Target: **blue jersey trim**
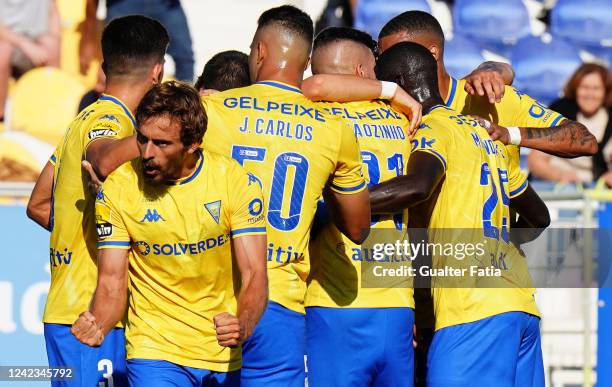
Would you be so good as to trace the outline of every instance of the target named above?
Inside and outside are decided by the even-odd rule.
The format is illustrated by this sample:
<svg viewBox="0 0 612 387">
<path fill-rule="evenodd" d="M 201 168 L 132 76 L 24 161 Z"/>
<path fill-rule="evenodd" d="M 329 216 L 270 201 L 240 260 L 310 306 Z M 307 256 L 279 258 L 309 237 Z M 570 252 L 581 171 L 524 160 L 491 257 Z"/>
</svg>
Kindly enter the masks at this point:
<svg viewBox="0 0 612 387">
<path fill-rule="evenodd" d="M 200 172 L 202 168 L 203 162 L 204 157 L 201 151 L 202 150 L 198 150 L 199 157 L 199 161 L 197 166 L 193 173 L 188 177 L 182 180 L 172 181 L 167 182 L 166 184 L 169 185 L 182 185 L 187 183 L 195 179 Z"/>
<path fill-rule="evenodd" d="M 512 197 L 516 195 L 525 189 L 528 183 L 526 179 L 518 188 L 510 192 L 510 196 Z"/>
<path fill-rule="evenodd" d="M 360 184 L 354 187 L 345 188 L 343 187 L 338 186 L 334 184 L 331 185 L 333 189 L 334 189 L 341 192 L 354 192 L 359 190 L 363 188 L 366 184 L 365 182 L 361 182 Z"/>
<path fill-rule="evenodd" d="M 51 162 L 56 163 L 56 159 L 55 155 L 51 155 L 50 160 Z"/>
<path fill-rule="evenodd" d="M 98 242 L 98 247 L 105 246 L 111 246 L 128 247 L 130 246 L 130 242 L 128 241 L 101 241 L 103 242 Z"/>
<path fill-rule="evenodd" d="M 262 84 L 274 87 L 276 87 L 281 89 L 299 93 L 300 94 L 302 94 L 302 91 L 300 89 L 284 84 L 272 81 L 261 81 L 256 83 L 257 84 Z"/>
<path fill-rule="evenodd" d="M 560 120 L 564 118 L 561 114 L 557 113 L 558 115 L 558 117 L 551 123 L 551 127 L 557 126 L 557 124 Z"/>
<path fill-rule="evenodd" d="M 266 228 L 264 227 L 248 227 L 250 228 L 245 228 L 234 230 L 231 231 L 231 235 L 234 236 L 246 233 L 265 232 L 266 232 Z"/>
<path fill-rule="evenodd" d="M 443 105 L 435 105 L 433 106 L 426 111 L 425 114 L 429 114 L 433 111 L 439 108 L 447 108 L 447 106 Z"/>
<path fill-rule="evenodd" d="M 455 94 L 457 85 L 457 81 L 455 78 L 451 77 L 451 88 L 448 99 L 446 102 L 446 106 L 450 108 L 454 99 Z"/>
<path fill-rule="evenodd" d="M 132 123 L 136 128 L 136 123 L 135 119 L 130 111 L 121 101 L 114 97 L 107 95 L 103 94 L 99 99 L 99 100 L 110 101 L 116 104 L 121 107 L 128 116 L 132 122 Z"/>
</svg>

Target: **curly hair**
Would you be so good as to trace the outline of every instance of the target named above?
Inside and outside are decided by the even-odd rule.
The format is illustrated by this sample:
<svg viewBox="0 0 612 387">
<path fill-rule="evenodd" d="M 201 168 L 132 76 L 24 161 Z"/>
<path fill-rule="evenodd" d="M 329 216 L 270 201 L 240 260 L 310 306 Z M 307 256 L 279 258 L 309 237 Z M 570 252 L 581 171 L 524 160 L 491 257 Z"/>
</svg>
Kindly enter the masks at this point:
<svg viewBox="0 0 612 387">
<path fill-rule="evenodd" d="M 153 86 L 145 95 L 141 101 L 136 111 L 136 121 L 138 125 L 152 117 L 167 115 L 180 124 L 180 138 L 184 146 L 190 146 L 196 143 L 201 143 L 207 126 L 207 116 L 197 91 L 192 87 L 186 83 L 175 81 L 170 81 Z"/>
</svg>

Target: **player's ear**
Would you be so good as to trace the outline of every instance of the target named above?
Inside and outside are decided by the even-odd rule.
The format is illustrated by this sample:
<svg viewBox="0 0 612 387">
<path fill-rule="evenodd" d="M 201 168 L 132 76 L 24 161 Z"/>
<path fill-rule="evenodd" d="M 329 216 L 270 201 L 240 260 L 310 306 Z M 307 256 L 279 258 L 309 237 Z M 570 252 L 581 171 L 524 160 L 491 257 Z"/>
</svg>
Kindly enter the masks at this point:
<svg viewBox="0 0 612 387">
<path fill-rule="evenodd" d="M 187 151 L 189 154 L 193 154 L 194 153 L 200 149 L 201 143 L 202 142 L 195 142 L 188 147 Z"/>
<path fill-rule="evenodd" d="M 366 78 L 364 68 L 362 64 L 357 64 L 355 68 L 355 75 L 362 78 Z"/>
<path fill-rule="evenodd" d="M 156 63 L 153 67 L 151 71 L 151 78 L 154 84 L 155 83 L 161 83 L 162 79 L 163 79 L 164 67 L 164 63 L 162 62 L 160 63 Z"/>
<path fill-rule="evenodd" d="M 440 60 L 441 50 L 439 49 L 441 48 L 436 45 L 430 45 L 428 48 L 429 50 L 436 60 L 436 62 Z"/>
<path fill-rule="evenodd" d="M 257 45 L 257 64 L 260 65 L 263 61 L 267 55 L 267 48 L 264 42 L 258 40 Z"/>
</svg>

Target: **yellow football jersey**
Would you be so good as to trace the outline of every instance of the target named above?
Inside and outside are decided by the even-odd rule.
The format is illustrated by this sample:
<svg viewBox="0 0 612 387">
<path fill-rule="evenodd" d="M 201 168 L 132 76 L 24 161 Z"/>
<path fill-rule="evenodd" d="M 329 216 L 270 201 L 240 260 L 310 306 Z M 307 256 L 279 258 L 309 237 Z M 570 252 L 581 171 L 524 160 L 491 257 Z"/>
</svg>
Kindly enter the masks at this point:
<svg viewBox="0 0 612 387">
<path fill-rule="evenodd" d="M 412 142 L 413 152 L 428 152 L 439 159 L 445 170 L 445 176 L 430 217 L 428 228 L 429 242 L 437 243 L 446 250 L 432 248 L 433 269 L 467 269 L 455 278 L 432 278 L 432 290 L 436 320 L 436 329 L 474 321 L 504 312 L 523 311 L 538 316 L 538 311 L 533 296 L 534 292 L 525 259 L 509 241 L 509 192 L 516 191 L 522 182 L 519 174 L 515 173 L 516 166 L 510 163 L 507 148 L 499 141 L 493 142 L 484 128 L 453 110 L 443 106 L 438 106 L 423 117 L 423 121 Z M 447 243 L 456 251 L 470 244 L 472 252 L 464 251 L 446 253 Z M 490 274 L 472 270 L 472 265 L 482 269 L 490 268 Z M 493 272 L 492 268 L 498 269 L 497 277 Z"/>
<path fill-rule="evenodd" d="M 260 188 L 235 161 L 224 156 L 203 152 L 192 175 L 170 184 L 153 187 L 144 183 L 139 160 L 124 164 L 107 179 L 96 201 L 96 224 L 100 249 L 115 248 L 132 250 L 129 265 L 129 300 L 126 330 L 127 359 L 161 359 L 186 366 L 224 372 L 240 368 L 240 350 L 218 346 L 213 321 L 214 316 L 225 311 L 236 315 L 237 304 L 234 281 L 240 278 L 237 268 L 233 265 L 230 237 L 265 234 L 262 197 Z"/>
<path fill-rule="evenodd" d="M 375 308 L 373 307 L 414 307 L 412 283 L 407 284 L 384 282 L 385 287 L 378 287 L 374 281 L 362 278 L 362 262 L 373 262 L 374 245 L 378 243 L 392 243 L 406 239 L 406 212 L 393 215 L 373 215 L 370 236 L 362 245 L 356 245 L 342 234 L 333 223 L 326 225 L 311 244 L 310 251 L 312 269 L 309 281 L 306 299 L 306 306 Z M 356 136 L 360 146 L 364 172 L 367 177 L 369 187 L 404 174 L 405 168 L 410 152 L 410 142 L 406 133 L 409 123 L 405 116 L 395 111 L 383 101 L 365 101 L 340 104 L 336 103 L 325 104 L 325 110 L 344 119 Z M 410 265 L 408 260 L 403 264 Z"/>
<path fill-rule="evenodd" d="M 54 165 L 54 178 L 52 202 L 50 250 L 51 283 L 43 319 L 44 323 L 72 324 L 81 312 L 87 310 L 96 284 L 97 275 L 96 258 L 96 238 L 94 216 L 94 198 L 87 188 L 87 177 L 82 173 L 81 163 L 85 156 L 88 145 L 99 138 L 114 138 L 119 139 L 134 134 L 135 121 L 130 111 L 120 100 L 108 95 L 102 95 L 100 99 L 80 112 L 72 122 L 50 160 Z"/>
<path fill-rule="evenodd" d="M 358 145 L 353 133 L 341 120 L 325 112 L 320 105 L 309 100 L 296 88 L 279 82 L 263 81 L 248 87 L 230 90 L 202 98 L 208 117 L 208 127 L 203 144 L 204 149 L 231 156 L 241 164 L 263 188 L 265 210 L 268 232 L 268 268 L 270 299 L 292 310 L 303 313 L 306 282 L 310 267 L 308 252 L 309 235 L 318 200 L 326 184 L 330 181 L 331 189 L 339 193 L 355 193 L 367 188 L 361 172 L 361 162 Z"/>
<path fill-rule="evenodd" d="M 555 126 L 564 120 L 563 116 L 549 109 L 529 96 L 510 86 L 505 86 L 505 94 L 499 103 L 491 104 L 487 97 L 473 96 L 465 92 L 465 79 L 458 80 L 452 77 L 446 101 L 446 105 L 452 109 L 465 115 L 476 115 L 506 127 L 510 126 L 543 128 Z M 513 145 L 507 145 L 510 162 L 514 168 L 520 169 L 520 147 Z M 519 195 L 527 188 L 527 177 L 520 171 L 522 182 L 515 190 L 510 192 L 511 198 Z"/>
</svg>

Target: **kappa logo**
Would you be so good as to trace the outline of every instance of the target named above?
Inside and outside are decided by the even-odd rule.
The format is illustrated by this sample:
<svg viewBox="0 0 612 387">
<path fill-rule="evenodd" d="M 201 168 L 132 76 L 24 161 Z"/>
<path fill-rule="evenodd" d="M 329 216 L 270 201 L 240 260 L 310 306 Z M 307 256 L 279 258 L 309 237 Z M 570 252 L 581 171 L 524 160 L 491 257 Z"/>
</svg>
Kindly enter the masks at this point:
<svg viewBox="0 0 612 387">
<path fill-rule="evenodd" d="M 165 221 L 165 219 L 158 213 L 156 209 L 150 210 L 152 209 L 147 209 L 147 211 L 143 218 L 140 222 L 142 223 L 145 222 L 152 222 Z"/>
<path fill-rule="evenodd" d="M 118 123 L 119 123 L 119 121 L 115 115 L 104 115 L 100 117 L 100 120 L 103 120 L 114 121 Z"/>
<path fill-rule="evenodd" d="M 221 204 L 221 200 L 216 200 L 218 201 L 211 202 L 204 204 L 204 206 L 208 212 L 215 221 L 218 225 L 219 224 L 220 214 Z"/>
</svg>

